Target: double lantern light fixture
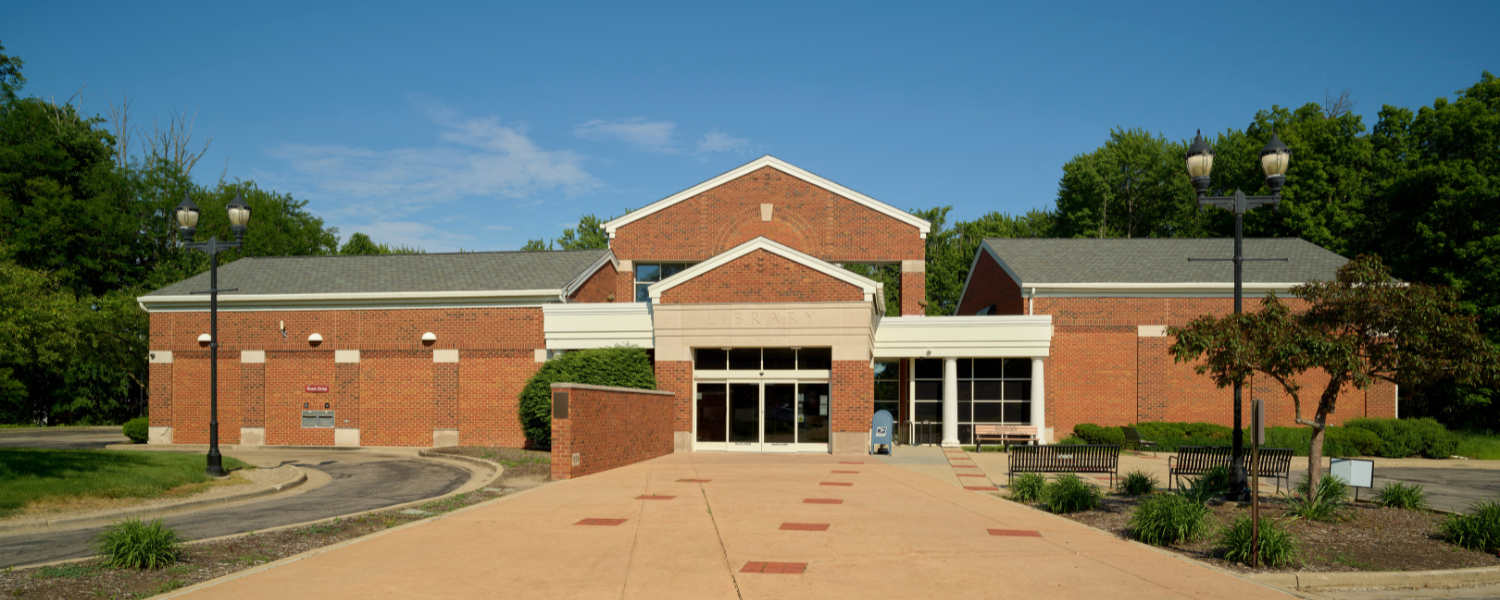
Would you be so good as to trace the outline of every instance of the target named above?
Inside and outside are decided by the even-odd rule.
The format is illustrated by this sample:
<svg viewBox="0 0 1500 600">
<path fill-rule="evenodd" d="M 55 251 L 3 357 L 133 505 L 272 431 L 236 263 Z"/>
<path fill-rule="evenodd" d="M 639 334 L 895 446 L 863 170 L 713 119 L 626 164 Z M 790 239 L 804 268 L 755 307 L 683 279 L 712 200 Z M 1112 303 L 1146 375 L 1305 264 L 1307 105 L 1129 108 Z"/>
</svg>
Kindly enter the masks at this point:
<svg viewBox="0 0 1500 600">
<path fill-rule="evenodd" d="M 210 295 L 210 333 L 206 335 L 210 352 L 210 396 L 209 449 L 205 471 L 209 476 L 220 477 L 225 475 L 218 443 L 217 398 L 217 351 L 219 344 L 217 333 L 217 296 L 219 292 L 237 291 L 233 289 L 220 290 L 217 286 L 217 254 L 233 248 L 241 248 L 251 213 L 251 209 L 238 192 L 235 197 L 227 206 L 227 215 L 235 241 L 219 241 L 215 236 L 204 242 L 193 242 L 201 213 L 198 207 L 185 193 L 184 200 L 176 207 L 176 220 L 185 242 L 184 247 L 204 252 L 210 256 L 210 289 L 192 294 L 206 293 Z"/>
</svg>

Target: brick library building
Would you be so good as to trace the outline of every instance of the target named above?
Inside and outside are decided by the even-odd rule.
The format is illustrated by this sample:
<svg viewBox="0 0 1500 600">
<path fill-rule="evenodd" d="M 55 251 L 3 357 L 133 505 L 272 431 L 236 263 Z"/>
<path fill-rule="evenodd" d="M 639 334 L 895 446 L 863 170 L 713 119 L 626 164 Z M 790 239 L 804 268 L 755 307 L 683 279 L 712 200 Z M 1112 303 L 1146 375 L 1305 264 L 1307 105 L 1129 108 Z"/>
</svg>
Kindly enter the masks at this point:
<svg viewBox="0 0 1500 600">
<path fill-rule="evenodd" d="M 927 221 L 768 155 L 604 224 L 608 250 L 260 258 L 245 257 L 220 268 L 219 318 L 218 417 L 221 442 L 246 446 L 526 446 L 518 414 L 519 391 L 544 362 L 566 351 L 631 344 L 650 352 L 662 401 L 673 403 L 675 451 L 865 453 L 874 412 L 885 409 L 895 416 L 900 443 L 971 444 L 976 426 L 1032 426 L 1044 443 L 1065 437 L 1077 423 L 1116 425 L 1147 421 L 1231 422 L 1233 395 L 1170 356 L 1165 327 L 1232 310 L 1232 265 L 1188 260 L 1230 256 L 1231 239 L 989 239 L 980 244 L 954 316 L 924 316 Z M 150 443 L 207 444 L 209 421 L 209 312 L 206 273 L 138 298 L 150 315 Z M 1246 255 L 1289 259 L 1245 264 L 1247 310 L 1268 291 L 1284 295 L 1301 282 L 1332 279 L 1345 258 L 1300 239 L 1247 239 Z M 1366 390 L 1348 389 L 1335 419 L 1397 416 L 1398 389 L 1382 382 Z M 1292 425 L 1292 401 L 1272 382 L 1255 381 L 1244 399 L 1265 398 L 1270 425 Z M 899 302 L 887 302 L 883 284 L 845 269 L 844 264 L 900 265 Z"/>
</svg>

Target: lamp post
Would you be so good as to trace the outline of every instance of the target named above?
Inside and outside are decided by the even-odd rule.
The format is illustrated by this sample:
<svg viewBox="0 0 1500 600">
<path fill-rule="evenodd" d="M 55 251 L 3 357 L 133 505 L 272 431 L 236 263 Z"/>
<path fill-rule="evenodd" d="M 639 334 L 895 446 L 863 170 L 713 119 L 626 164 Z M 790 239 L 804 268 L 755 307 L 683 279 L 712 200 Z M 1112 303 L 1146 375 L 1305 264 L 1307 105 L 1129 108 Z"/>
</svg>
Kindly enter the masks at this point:
<svg viewBox="0 0 1500 600">
<path fill-rule="evenodd" d="M 217 333 L 217 293 L 237 290 L 233 289 L 217 289 L 217 254 L 232 248 L 241 248 L 251 210 L 239 193 L 227 206 L 228 218 L 236 240 L 232 242 L 220 241 L 214 236 L 205 242 L 193 242 L 200 214 L 199 209 L 186 193 L 176 210 L 176 218 L 187 248 L 202 251 L 210 256 L 210 290 L 190 292 L 194 294 L 206 293 L 210 294 L 210 398 L 209 449 L 205 471 L 209 476 L 223 477 L 222 458 L 218 446 L 217 395 L 217 351 L 219 344 Z"/>
<path fill-rule="evenodd" d="M 1273 131 L 1272 137 L 1261 151 L 1260 160 L 1266 182 L 1271 192 L 1271 196 L 1248 196 L 1238 189 L 1230 196 L 1207 196 L 1214 156 L 1213 150 L 1203 139 L 1200 131 L 1189 148 L 1186 157 L 1187 168 L 1200 206 L 1214 206 L 1230 211 L 1234 216 L 1234 254 L 1232 259 L 1188 259 L 1192 261 L 1230 261 L 1234 263 L 1234 314 L 1242 314 L 1243 290 L 1243 263 L 1249 261 L 1283 261 L 1287 259 L 1248 259 L 1243 256 L 1243 215 L 1251 209 L 1270 204 L 1278 211 L 1291 152 Z M 1236 500 L 1243 500 L 1249 493 L 1243 455 L 1242 402 L 1242 384 L 1236 381 L 1234 387 L 1231 487 L 1228 494 Z"/>
</svg>

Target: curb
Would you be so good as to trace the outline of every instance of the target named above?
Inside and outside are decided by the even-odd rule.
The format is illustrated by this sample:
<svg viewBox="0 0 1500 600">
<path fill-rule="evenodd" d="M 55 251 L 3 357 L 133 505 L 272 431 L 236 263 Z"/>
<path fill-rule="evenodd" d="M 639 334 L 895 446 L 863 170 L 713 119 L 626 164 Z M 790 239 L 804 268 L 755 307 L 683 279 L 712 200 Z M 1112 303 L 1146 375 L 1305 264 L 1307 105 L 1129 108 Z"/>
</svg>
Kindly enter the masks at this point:
<svg viewBox="0 0 1500 600">
<path fill-rule="evenodd" d="M 298 487 L 307 481 L 306 473 L 299 467 L 290 465 L 295 471 L 295 475 L 289 480 L 266 488 L 209 499 L 186 500 L 178 503 L 121 509 L 104 515 L 99 514 L 12 522 L 0 522 L 0 535 L 19 533 L 75 529 L 109 524 L 122 519 L 146 515 L 164 515 L 256 498 L 275 494 Z"/>
</svg>

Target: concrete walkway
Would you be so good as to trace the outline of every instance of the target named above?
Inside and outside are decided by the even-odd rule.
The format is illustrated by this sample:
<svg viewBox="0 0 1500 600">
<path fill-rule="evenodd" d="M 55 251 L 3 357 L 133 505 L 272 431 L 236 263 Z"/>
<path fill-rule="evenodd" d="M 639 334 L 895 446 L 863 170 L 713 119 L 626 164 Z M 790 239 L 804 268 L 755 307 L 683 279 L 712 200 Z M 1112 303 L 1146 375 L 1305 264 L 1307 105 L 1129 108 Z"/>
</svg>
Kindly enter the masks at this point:
<svg viewBox="0 0 1500 600">
<path fill-rule="evenodd" d="M 684 453 L 548 486 L 433 521 L 363 539 L 346 546 L 187 592 L 191 598 L 573 598 L 1010 598 L 1149 599 L 1182 598 L 1287 598 L 1284 594 L 1051 516 L 872 458 L 819 455 Z"/>
</svg>

